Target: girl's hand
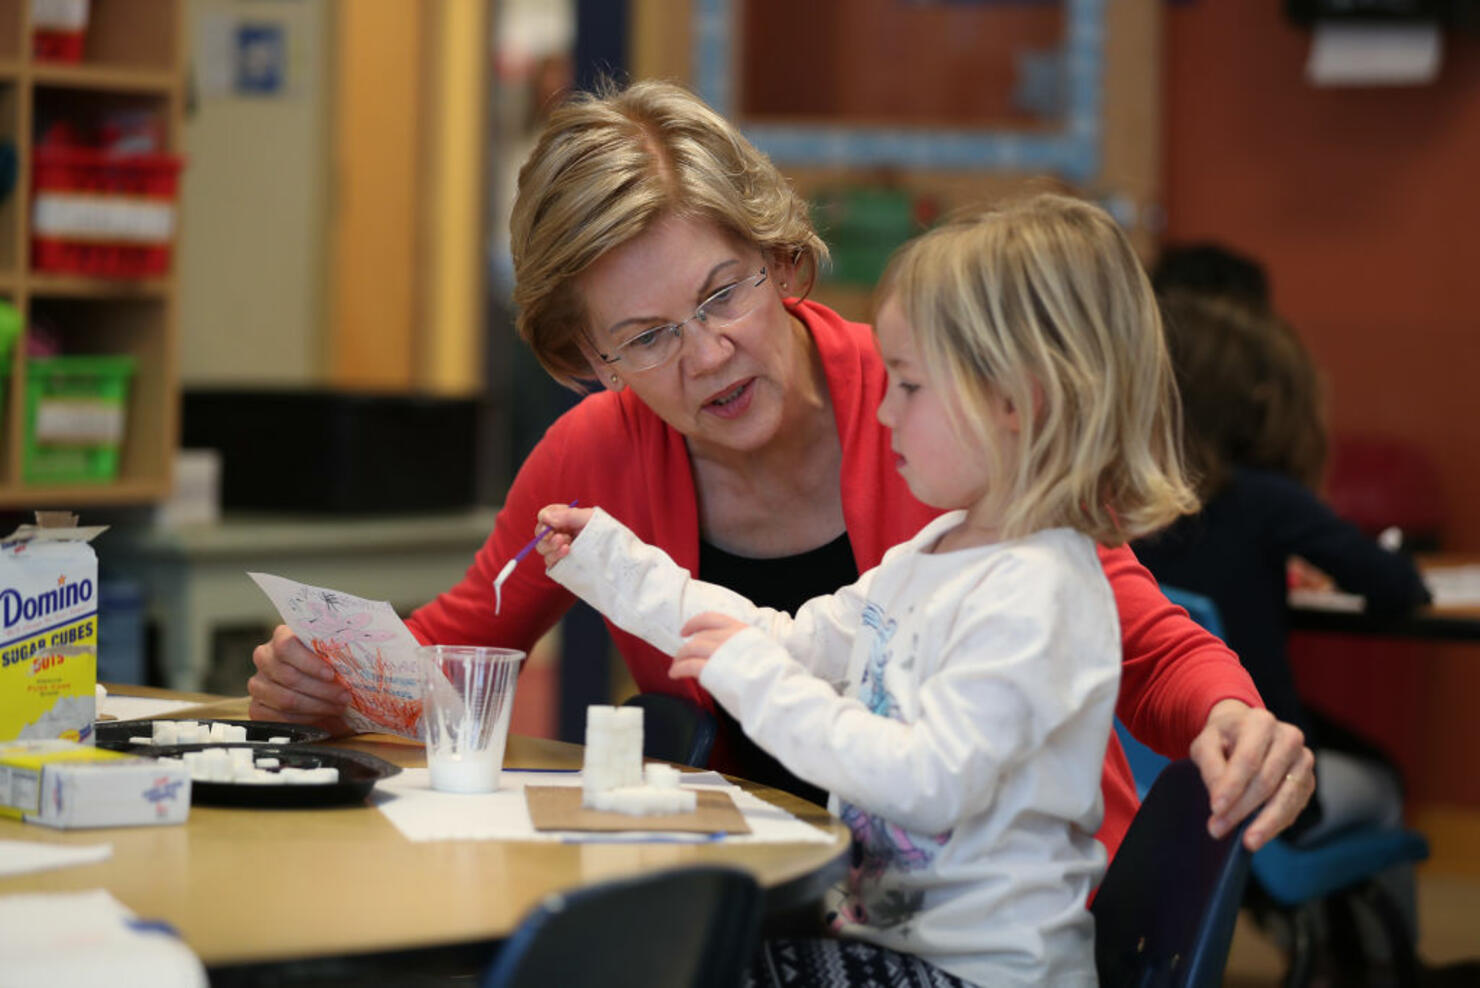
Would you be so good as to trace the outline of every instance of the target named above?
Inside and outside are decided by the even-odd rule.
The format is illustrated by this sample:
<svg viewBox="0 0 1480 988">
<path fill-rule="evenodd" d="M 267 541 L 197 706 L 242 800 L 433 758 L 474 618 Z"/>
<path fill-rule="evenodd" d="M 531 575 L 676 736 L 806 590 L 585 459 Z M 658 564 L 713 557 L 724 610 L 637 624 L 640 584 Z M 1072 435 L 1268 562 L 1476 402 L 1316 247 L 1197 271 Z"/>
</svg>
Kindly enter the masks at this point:
<svg viewBox="0 0 1480 988">
<path fill-rule="evenodd" d="M 712 654 L 735 634 L 750 626 L 738 619 L 716 612 L 707 612 L 696 616 L 686 623 L 680 632 L 687 639 L 677 652 L 669 672 L 671 678 L 697 678 Z"/>
<path fill-rule="evenodd" d="M 549 530 L 540 539 L 536 547 L 543 558 L 547 568 L 566 556 L 569 552 L 571 543 L 589 521 L 594 509 L 573 507 L 562 504 L 554 504 L 541 509 L 537 516 L 536 529 L 537 534 L 547 526 Z"/>
</svg>

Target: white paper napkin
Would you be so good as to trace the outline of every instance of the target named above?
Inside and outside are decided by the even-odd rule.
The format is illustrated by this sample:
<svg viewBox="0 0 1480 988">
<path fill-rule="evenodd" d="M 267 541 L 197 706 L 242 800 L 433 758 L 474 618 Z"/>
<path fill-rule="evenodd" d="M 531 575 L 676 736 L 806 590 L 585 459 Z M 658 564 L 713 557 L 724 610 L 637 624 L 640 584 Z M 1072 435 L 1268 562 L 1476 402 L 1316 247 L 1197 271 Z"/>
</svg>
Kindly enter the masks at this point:
<svg viewBox="0 0 1480 988">
<path fill-rule="evenodd" d="M 500 791 L 486 794 L 454 794 L 431 790 L 428 770 L 413 768 L 378 783 L 372 795 L 375 804 L 409 840 L 516 840 L 580 842 L 623 842 L 830 843 L 832 836 L 781 809 L 724 781 L 716 772 L 684 773 L 680 781 L 684 787 L 723 787 L 731 796 L 753 833 L 719 835 L 644 831 L 606 832 L 536 831 L 529 816 L 523 786 L 580 786 L 580 775 L 575 772 L 532 772 L 503 770 Z"/>
<path fill-rule="evenodd" d="M 68 866 L 99 862 L 111 856 L 113 846 L 109 843 L 90 845 L 65 845 L 32 841 L 0 840 L 0 876 L 8 876 Z"/>
<path fill-rule="evenodd" d="M 207 980 L 203 965 L 190 949 L 169 930 L 136 921 L 132 913 L 104 889 L 67 893 L 26 893 L 0 897 L 0 988 L 48 988 L 59 985 L 138 986 L 142 988 L 205 988 Z"/>
</svg>

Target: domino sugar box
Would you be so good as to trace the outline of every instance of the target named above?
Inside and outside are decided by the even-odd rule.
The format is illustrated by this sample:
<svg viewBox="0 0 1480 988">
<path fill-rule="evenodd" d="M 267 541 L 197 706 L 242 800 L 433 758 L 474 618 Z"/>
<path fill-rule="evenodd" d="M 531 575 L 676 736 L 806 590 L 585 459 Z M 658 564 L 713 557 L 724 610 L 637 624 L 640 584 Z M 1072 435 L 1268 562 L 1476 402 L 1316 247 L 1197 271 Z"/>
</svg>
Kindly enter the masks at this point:
<svg viewBox="0 0 1480 988">
<path fill-rule="evenodd" d="M 191 800 L 191 779 L 184 763 L 136 756 L 60 739 L 0 742 L 0 814 L 57 828 L 113 827 L 183 823 L 188 817 Z"/>
<path fill-rule="evenodd" d="M 39 512 L 37 525 L 24 525 L 0 541 L 0 741 L 61 738 L 91 744 L 96 710 L 97 628 L 97 558 L 89 543 L 104 527 L 77 528 L 75 516 L 61 512 Z"/>
</svg>

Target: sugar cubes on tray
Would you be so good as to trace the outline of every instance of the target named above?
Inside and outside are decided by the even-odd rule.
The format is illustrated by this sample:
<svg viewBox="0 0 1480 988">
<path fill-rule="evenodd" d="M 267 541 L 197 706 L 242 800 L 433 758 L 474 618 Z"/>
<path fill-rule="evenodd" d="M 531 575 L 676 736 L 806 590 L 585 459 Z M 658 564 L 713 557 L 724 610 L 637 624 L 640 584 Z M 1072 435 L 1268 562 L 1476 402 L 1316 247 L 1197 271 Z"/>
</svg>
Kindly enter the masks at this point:
<svg viewBox="0 0 1480 988">
<path fill-rule="evenodd" d="M 339 780 L 339 770 L 334 767 L 302 767 L 282 766 L 279 757 L 257 757 L 252 747 L 213 747 L 197 751 L 183 752 L 180 757 L 194 781 L 272 785 L 281 784 L 336 784 Z"/>
<path fill-rule="evenodd" d="M 639 707 L 588 706 L 584 761 L 582 773 L 583 806 L 590 809 L 636 815 L 660 815 L 693 812 L 697 804 L 697 793 L 679 787 L 679 770 L 673 766 L 654 764 L 646 766 L 645 782 L 642 758 L 643 734 L 643 712 Z"/>
<path fill-rule="evenodd" d="M 339 782 L 339 769 L 334 767 L 305 767 L 283 766 L 279 757 L 258 757 L 253 744 L 290 744 L 293 740 L 286 736 L 274 736 L 264 742 L 248 740 L 246 726 L 215 721 L 209 722 L 154 720 L 150 736 L 130 736 L 130 744 L 158 747 L 182 745 L 220 745 L 163 757 L 169 760 L 183 762 L 192 780 L 198 782 L 274 785 L 281 784 L 300 785 L 333 784 Z"/>
<path fill-rule="evenodd" d="M 151 724 L 151 736 L 130 736 L 129 743 L 138 745 L 167 746 L 185 744 L 244 743 L 249 741 L 245 726 L 225 723 L 219 721 L 199 722 L 184 720 L 154 720 Z M 289 744 L 292 739 L 286 736 L 269 738 L 265 743 L 274 744 Z"/>
</svg>

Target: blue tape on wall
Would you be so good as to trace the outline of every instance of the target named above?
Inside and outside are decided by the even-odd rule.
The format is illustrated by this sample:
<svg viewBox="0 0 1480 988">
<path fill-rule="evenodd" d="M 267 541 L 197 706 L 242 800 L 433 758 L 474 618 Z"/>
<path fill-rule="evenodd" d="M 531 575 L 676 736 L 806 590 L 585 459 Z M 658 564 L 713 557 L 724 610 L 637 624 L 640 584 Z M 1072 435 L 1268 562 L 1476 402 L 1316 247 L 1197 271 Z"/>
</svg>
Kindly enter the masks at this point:
<svg viewBox="0 0 1480 988">
<path fill-rule="evenodd" d="M 1066 115 L 1057 131 L 1025 133 L 1002 130 L 968 130 L 770 125 L 742 126 L 748 137 L 777 163 L 807 166 L 893 166 L 912 169 L 988 169 L 1057 174 L 1074 183 L 1090 181 L 1100 170 L 1100 154 L 1105 0 L 1067 0 L 1065 41 L 1067 80 Z M 735 0 L 694 0 L 694 64 L 699 95 L 722 114 L 735 120 L 731 39 Z"/>
</svg>

